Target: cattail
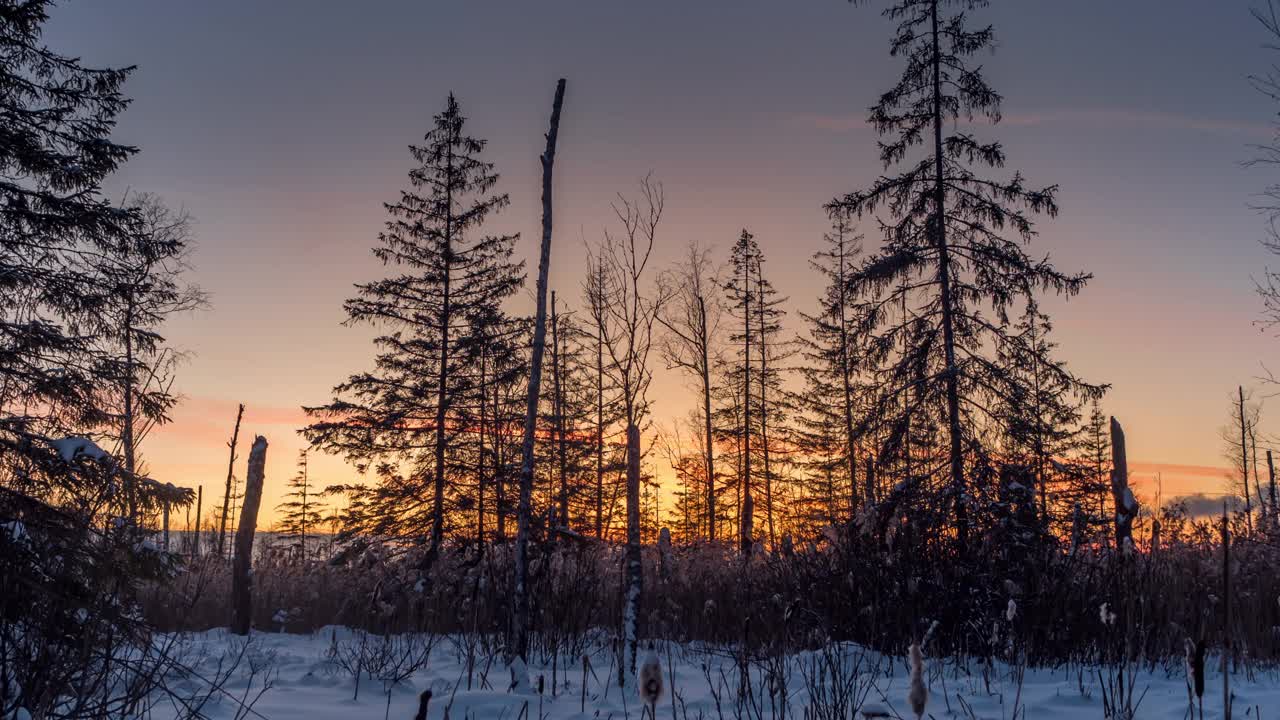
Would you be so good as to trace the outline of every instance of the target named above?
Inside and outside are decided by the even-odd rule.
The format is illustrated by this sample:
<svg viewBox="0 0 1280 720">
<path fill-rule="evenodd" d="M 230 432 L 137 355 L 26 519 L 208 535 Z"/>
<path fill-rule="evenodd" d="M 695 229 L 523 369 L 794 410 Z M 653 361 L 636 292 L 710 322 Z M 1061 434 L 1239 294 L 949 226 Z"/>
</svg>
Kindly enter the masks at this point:
<svg viewBox="0 0 1280 720">
<path fill-rule="evenodd" d="M 1196 696 L 1202 700 L 1205 688 L 1205 676 L 1204 672 L 1205 658 L 1205 647 L 1203 641 L 1197 641 L 1195 644 L 1193 662 L 1193 670 L 1194 688 Z"/>
<path fill-rule="evenodd" d="M 414 717 L 414 720 L 426 720 L 428 711 L 428 706 L 432 696 L 432 691 L 428 688 L 420 694 L 418 710 Z"/>
<path fill-rule="evenodd" d="M 655 653 L 651 651 L 644 660 L 639 673 L 639 694 L 644 703 L 648 705 L 650 710 L 650 717 L 653 718 L 657 702 L 661 699 L 663 691 L 663 680 L 661 666 L 659 659 Z"/>
<path fill-rule="evenodd" d="M 911 708 L 918 720 L 923 718 L 929 694 L 923 678 L 923 659 L 919 644 L 913 643 L 910 647 L 909 652 L 911 668 L 908 699 Z"/>
</svg>

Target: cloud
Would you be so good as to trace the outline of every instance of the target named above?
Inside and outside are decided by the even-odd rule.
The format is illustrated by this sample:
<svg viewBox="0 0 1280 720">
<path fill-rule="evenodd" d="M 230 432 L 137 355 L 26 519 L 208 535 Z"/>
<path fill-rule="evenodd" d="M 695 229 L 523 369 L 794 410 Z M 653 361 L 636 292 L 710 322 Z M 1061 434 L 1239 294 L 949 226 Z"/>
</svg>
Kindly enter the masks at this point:
<svg viewBox="0 0 1280 720">
<path fill-rule="evenodd" d="M 1019 127 L 1070 126 L 1110 130 L 1121 128 L 1147 130 L 1157 129 L 1250 136 L 1256 142 L 1269 141 L 1276 136 L 1276 129 L 1267 123 L 1195 116 L 1168 112 L 1122 108 L 1063 108 L 1034 112 L 1008 114 L 1002 117 L 1000 125 Z M 786 120 L 795 127 L 835 133 L 846 133 L 871 129 L 866 113 L 848 114 L 802 113 L 789 113 Z"/>
<path fill-rule="evenodd" d="M 1228 476 L 1231 472 L 1228 468 L 1217 466 L 1210 466 L 1186 464 L 1180 464 L 1146 461 L 1130 461 L 1129 466 L 1130 473 L 1155 474 L 1185 476 L 1221 478 Z"/>
<path fill-rule="evenodd" d="M 1176 505 L 1182 504 L 1189 515 L 1194 518 L 1217 516 L 1222 513 L 1224 500 L 1230 513 L 1243 510 L 1244 504 L 1242 499 L 1238 496 L 1208 495 L 1203 493 L 1173 497 L 1164 503 L 1164 508 L 1171 508 Z"/>
<path fill-rule="evenodd" d="M 185 398 L 179 406 L 176 414 L 201 417 L 216 421 L 229 427 L 234 424 L 238 403 L 234 401 L 200 396 Z M 309 420 L 300 406 L 282 406 L 262 405 L 246 402 L 244 422 L 248 424 L 284 425 L 299 426 L 308 424 Z"/>
</svg>

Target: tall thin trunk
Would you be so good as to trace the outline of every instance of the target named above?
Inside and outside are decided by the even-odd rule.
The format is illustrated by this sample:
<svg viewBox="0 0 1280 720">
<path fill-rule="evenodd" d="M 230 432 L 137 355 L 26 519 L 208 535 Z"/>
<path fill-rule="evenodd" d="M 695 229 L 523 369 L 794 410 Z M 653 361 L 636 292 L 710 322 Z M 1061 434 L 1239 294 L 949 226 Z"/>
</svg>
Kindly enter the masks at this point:
<svg viewBox="0 0 1280 720">
<path fill-rule="evenodd" d="M 485 538 L 484 529 L 484 495 L 486 486 L 485 443 L 487 392 L 486 386 L 487 374 L 487 350 L 483 346 L 480 351 L 479 404 L 480 414 L 478 432 L 477 478 L 476 529 L 477 547 L 483 552 Z"/>
<path fill-rule="evenodd" d="M 869 502 L 876 502 L 876 469 L 877 463 L 875 457 L 868 457 L 865 467 L 865 479 L 866 487 L 865 494 Z"/>
<path fill-rule="evenodd" d="M 849 336 L 846 301 L 845 270 L 845 227 L 843 219 L 837 228 L 838 236 L 838 260 L 837 285 L 839 289 L 838 314 L 839 328 L 840 360 L 843 400 L 842 405 L 845 435 L 845 450 L 849 476 L 850 496 L 850 517 L 857 509 L 857 489 L 858 481 L 853 418 L 852 375 L 851 360 L 849 353 Z M 870 502 L 869 496 L 865 501 Z"/>
<path fill-rule="evenodd" d="M 554 421 L 557 446 L 557 470 L 559 489 L 558 493 L 559 515 L 558 523 L 565 528 L 569 527 L 566 445 L 564 415 L 563 373 L 564 369 L 563 349 L 559 332 L 559 316 L 556 304 L 556 294 L 554 289 L 551 293 L 552 317 L 552 353 Z"/>
<path fill-rule="evenodd" d="M 714 452 L 714 445 L 711 408 L 711 394 L 712 390 L 709 365 L 710 341 L 708 333 L 706 308 L 704 299 L 700 294 L 697 298 L 699 313 L 699 339 L 701 347 L 701 371 L 705 441 L 706 493 L 707 521 L 707 537 L 710 542 L 714 542 L 716 529 L 716 512 Z"/>
<path fill-rule="evenodd" d="M 493 404 L 495 432 L 494 439 L 494 472 L 496 531 L 498 540 L 505 542 L 506 536 L 507 502 L 506 497 L 506 444 L 502 441 L 504 420 L 502 420 L 500 397 L 500 389 L 495 381 L 494 385 Z"/>
<path fill-rule="evenodd" d="M 958 544 L 962 552 L 967 547 L 968 529 L 966 491 L 964 475 L 959 400 L 959 380 L 955 354 L 954 315 L 951 282 L 950 253 L 947 245 L 945 212 L 946 186 L 944 162 L 940 32 L 938 13 L 940 0 L 931 2 L 932 65 L 933 75 L 932 102 L 934 153 L 934 181 L 935 205 L 931 224 L 939 255 L 938 279 L 942 314 L 946 393 L 950 447 L 950 471 Z"/>
<path fill-rule="evenodd" d="M 1242 386 L 1238 386 L 1240 436 L 1241 464 L 1246 516 L 1247 525 L 1251 533 L 1252 527 L 1251 502 L 1249 488 L 1249 460 L 1248 447 L 1246 439 L 1248 424 L 1246 416 L 1245 401 Z"/>
<path fill-rule="evenodd" d="M 252 551 L 258 513 L 262 495 L 267 444 L 265 437 L 256 436 L 249 457 L 242 514 L 235 540 L 235 553 L 232 576 L 232 595 L 233 617 L 231 630 L 234 634 L 247 635 L 251 627 Z"/>
<path fill-rule="evenodd" d="M 1225 503 L 1224 503 L 1221 524 L 1221 540 L 1223 552 L 1222 584 L 1223 602 L 1223 626 L 1224 650 L 1221 660 L 1221 669 L 1223 680 L 1223 719 L 1232 720 L 1232 698 L 1230 688 L 1230 680 L 1229 663 L 1233 661 L 1232 595 L 1230 545 L 1232 541 Z"/>
<path fill-rule="evenodd" d="M 757 267 L 757 280 L 759 291 L 759 300 L 758 307 L 760 336 L 759 340 L 760 370 L 759 385 L 760 391 L 761 445 L 765 491 L 766 514 L 770 549 L 776 549 L 776 540 L 773 507 L 773 497 L 772 474 L 770 462 L 770 450 L 768 438 L 768 403 L 766 394 L 768 374 L 765 317 L 766 310 L 762 272 L 762 268 Z"/>
<path fill-rule="evenodd" d="M 307 556 L 306 551 L 307 523 L 307 519 L 309 511 L 308 484 L 309 482 L 307 456 L 305 450 L 302 455 L 302 499 L 300 525 L 300 556 L 304 561 Z"/>
<path fill-rule="evenodd" d="M 596 443 L 595 450 L 596 472 L 595 529 L 597 539 L 603 539 L 604 471 L 603 463 L 604 451 L 603 437 L 604 429 L 604 344 L 603 317 L 597 318 L 596 355 Z"/>
<path fill-rule="evenodd" d="M 559 79 L 554 98 L 549 131 L 546 136 L 546 149 L 541 157 L 542 171 L 542 235 L 536 291 L 536 313 L 522 446 L 522 459 L 519 494 L 518 523 L 514 569 L 515 575 L 513 601 L 512 639 L 508 653 L 527 661 L 529 622 L 528 569 L 528 550 L 534 465 L 535 433 L 543 356 L 545 349 L 547 302 L 547 281 L 550 261 L 552 233 L 552 178 L 559 124 L 565 88 L 565 79 Z"/>
<path fill-rule="evenodd" d="M 1259 505 L 1261 526 L 1265 527 L 1268 522 L 1268 506 L 1264 499 L 1259 473 L 1259 455 L 1257 445 L 1256 423 L 1250 423 L 1249 436 L 1250 440 L 1251 463 L 1253 471 L 1253 486 L 1255 495 Z"/>
<path fill-rule="evenodd" d="M 740 545 L 743 556 L 750 555 L 752 543 L 752 514 L 753 510 L 751 498 L 751 416 L 750 408 L 751 397 L 751 345 L 750 308 L 751 304 L 750 275 L 750 257 L 743 263 L 744 333 L 743 381 L 742 468 L 742 493 L 740 505 Z"/>
<path fill-rule="evenodd" d="M 230 450 L 230 456 L 224 496 L 224 501 L 222 505 L 221 518 L 218 537 L 218 553 L 219 557 L 225 557 L 225 540 L 228 516 L 231 500 L 234 465 L 236 458 L 236 447 L 238 440 L 238 434 L 245 406 L 243 404 L 239 404 L 233 435 L 228 445 Z"/>
<path fill-rule="evenodd" d="M 439 321 L 439 349 L 434 437 L 434 471 L 431 539 L 429 551 L 423 560 L 423 566 L 428 569 L 433 565 L 443 540 L 445 474 L 446 436 L 450 347 L 449 342 L 452 307 L 451 289 L 453 228 L 452 197 L 454 167 L 453 144 L 458 140 L 455 127 L 455 134 L 446 145 L 445 224 L 443 235 L 443 265 L 441 299 L 441 311 Z"/>
<path fill-rule="evenodd" d="M 913 407 L 911 403 L 911 392 L 904 388 L 901 395 L 904 418 L 903 446 L 904 474 L 905 479 L 910 482 L 914 476 L 913 439 Z M 907 299 L 907 285 L 904 277 L 901 287 L 901 305 L 903 337 L 901 357 L 904 363 L 909 354 L 909 346 L 906 329 L 909 324 L 909 317 Z M 916 377 L 917 388 L 922 378 Z"/>
<path fill-rule="evenodd" d="M 198 486 L 196 513 L 195 532 L 193 542 L 193 557 L 199 557 L 201 553 L 201 530 L 203 485 Z"/>
<path fill-rule="evenodd" d="M 624 661 L 619 665 L 619 685 L 625 685 L 626 672 L 635 673 L 639 643 L 640 600 L 643 589 L 643 574 L 640 531 L 640 439 L 638 426 L 629 422 L 627 430 L 627 522 L 626 571 L 627 584 L 623 622 Z M 634 410 L 628 410 L 628 417 L 634 417 Z"/>
<path fill-rule="evenodd" d="M 137 485 L 135 476 L 136 468 L 136 457 L 134 425 L 134 357 L 132 327 L 134 308 L 132 288 L 126 291 L 128 298 L 123 331 L 125 348 L 125 367 L 122 387 L 124 398 L 124 413 L 121 439 L 125 469 L 128 475 L 126 481 L 128 490 L 127 497 L 129 517 L 133 521 L 137 522 L 138 508 Z"/>
<path fill-rule="evenodd" d="M 1043 435 L 1044 421 L 1042 415 L 1042 385 L 1039 362 L 1038 358 L 1032 358 L 1034 399 L 1034 419 L 1035 423 L 1034 434 L 1035 478 L 1040 498 L 1040 521 L 1046 530 L 1049 525 L 1049 510 L 1047 502 L 1047 492 L 1045 472 L 1045 455 Z M 1033 351 L 1037 348 L 1038 342 L 1036 334 L 1035 317 L 1033 313 L 1030 319 L 1031 338 Z"/>
<path fill-rule="evenodd" d="M 1267 450 L 1266 456 L 1269 475 L 1269 489 L 1270 515 L 1273 528 L 1280 520 L 1280 516 L 1277 509 L 1277 498 L 1275 476 L 1275 468 L 1271 450 Z"/>
</svg>

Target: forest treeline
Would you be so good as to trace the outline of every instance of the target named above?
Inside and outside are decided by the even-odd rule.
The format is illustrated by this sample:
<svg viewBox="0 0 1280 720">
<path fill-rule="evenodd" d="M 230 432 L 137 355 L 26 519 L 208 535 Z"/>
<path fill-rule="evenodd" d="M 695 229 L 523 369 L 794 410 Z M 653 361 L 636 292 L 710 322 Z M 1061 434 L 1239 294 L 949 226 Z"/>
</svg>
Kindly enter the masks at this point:
<svg viewBox="0 0 1280 720">
<path fill-rule="evenodd" d="M 814 296 L 785 298 L 774 288 L 765 239 L 744 227 L 736 237 L 681 239 L 664 234 L 666 190 L 654 173 L 616 194 L 612 221 L 592 243 L 576 285 L 546 286 L 564 240 L 553 232 L 554 163 L 561 111 L 573 113 L 573 93 L 558 85 L 542 160 L 543 241 L 487 231 L 519 189 L 505 185 L 452 93 L 409 150 L 407 179 L 370 246 L 386 272 L 359 279 L 344 306 L 348 324 L 376 328 L 369 362 L 336 381 L 330 401 L 315 405 L 279 529 L 302 551 L 276 569 L 312 579 L 344 571 L 368 608 L 334 613 L 353 623 L 458 629 L 439 605 L 469 590 L 474 604 L 469 629 L 504 636 L 508 662 L 544 647 L 566 622 L 620 624 L 619 678 L 645 636 L 738 638 L 743 648 L 780 639 L 759 628 L 779 611 L 813 637 L 848 637 L 893 648 L 926 632 L 945 652 L 1000 652 L 1006 636 L 985 629 L 1022 602 L 1026 651 L 1045 661 L 1101 651 L 1107 633 L 1082 629 L 1107 593 L 1134 647 L 1174 653 L 1185 635 L 1210 632 L 1202 608 L 1162 606 L 1160 631 L 1134 638 L 1150 609 L 1125 589 L 1170 572 L 1198 599 L 1210 595 L 1185 559 L 1210 557 L 1214 537 L 1173 512 L 1140 521 L 1123 460 L 1122 428 L 1102 411 L 1107 385 L 1077 376 L 1062 359 L 1044 301 L 1084 292 L 1089 273 L 1059 269 L 1036 243 L 1038 223 L 1058 215 L 1057 187 L 1023 178 L 997 139 L 1003 101 L 974 57 L 995 47 L 983 0 L 891 0 L 891 51 L 903 68 L 869 110 L 881 162 L 861 188 L 836 188 L 813 204 L 831 223 L 811 260 Z M 187 270 L 194 239 L 188 214 L 145 192 L 108 201 L 101 187 L 138 149 L 112 140 L 131 69 L 95 69 L 41 44 L 51 1 L 0 2 L 0 604 L 0 718 L 17 708 L 66 708 L 68 687 L 79 699 L 62 717 L 128 713 L 155 684 L 120 696 L 120 686 L 169 660 L 150 651 L 154 619 L 173 614 L 155 601 L 223 603 L 199 582 L 227 580 L 224 557 L 254 540 L 236 529 L 237 418 L 225 487 L 207 499 L 148 473 L 141 451 L 149 431 L 171 419 L 181 351 L 164 340 L 164 327 L 209 302 Z M 1258 476 L 1257 415 L 1240 392 L 1238 428 L 1244 507 L 1235 529 L 1264 546 L 1277 530 L 1274 478 Z M 658 371 L 680 373 L 694 399 L 689 417 L 659 428 L 650 383 Z M 315 488 L 306 461 L 315 451 L 343 456 L 366 481 Z M 192 511 L 199 522 L 208 507 L 217 529 L 178 551 L 169 542 L 170 513 Z M 694 599 L 700 588 L 722 588 L 748 615 L 743 624 Z M 585 583 L 610 599 L 576 616 L 561 595 Z M 532 281 L 524 256 L 537 257 L 534 317 L 515 312 L 513 298 Z M 1053 616 L 1071 617 L 1087 652 L 1061 633 L 1029 634 Z M 1163 519 L 1165 553 L 1178 546 L 1189 554 L 1158 566 Z M 305 538 L 336 531 L 323 554 Z M 264 440 L 254 441 L 259 495 Z M 656 483 L 669 466 L 676 487 Z M 679 585 L 682 601 L 661 595 Z"/>
</svg>

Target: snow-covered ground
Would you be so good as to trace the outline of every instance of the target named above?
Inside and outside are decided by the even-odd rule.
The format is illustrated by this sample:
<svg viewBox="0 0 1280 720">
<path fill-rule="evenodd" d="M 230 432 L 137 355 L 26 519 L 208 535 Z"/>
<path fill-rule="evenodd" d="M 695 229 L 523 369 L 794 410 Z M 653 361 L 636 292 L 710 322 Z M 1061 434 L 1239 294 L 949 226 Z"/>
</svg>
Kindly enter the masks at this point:
<svg viewBox="0 0 1280 720">
<path fill-rule="evenodd" d="M 206 717 L 323 720 L 357 718 L 414 718 L 422 690 L 432 690 L 428 716 L 434 720 L 596 720 L 642 718 L 642 703 L 634 685 L 621 692 L 608 649 L 587 653 L 592 667 L 584 673 L 582 655 L 561 656 L 552 690 L 552 667 L 530 667 L 531 688 L 524 693 L 510 691 L 510 675 L 493 649 L 468 648 L 464 639 L 363 636 L 337 627 L 309 635 L 255 633 L 248 642 L 219 630 L 182 637 L 181 656 L 192 670 L 186 678 L 171 678 L 170 686 L 198 704 L 207 691 L 207 681 L 226 676 L 223 691 L 212 693 L 200 710 Z M 726 650 L 674 645 L 653 650 L 663 668 L 664 690 L 654 720 L 710 720 L 783 718 L 783 694 L 770 690 L 785 687 L 785 717 L 819 720 L 873 716 L 914 718 L 907 702 L 908 670 L 904 657 L 882 657 L 850 645 L 790 656 L 785 662 L 753 663 L 749 697 L 740 699 L 738 667 Z M 1104 679 L 1114 679 L 1106 669 L 1025 670 L 1020 687 L 1009 667 L 999 663 L 986 669 L 976 661 L 966 670 L 925 657 L 930 693 L 925 717 L 1049 720 L 1104 717 Z M 1132 682 L 1137 718 L 1186 719 L 1189 700 L 1181 663 L 1170 671 L 1138 672 Z M 1280 674 L 1274 671 L 1242 673 L 1231 677 L 1235 717 L 1251 720 L 1280 716 Z M 1203 702 L 1205 718 L 1222 718 L 1222 677 L 1211 667 Z M 166 699 L 151 709 L 153 718 L 169 718 L 177 713 Z M 353 669 L 360 661 L 373 670 L 363 672 L 358 689 Z"/>
</svg>

